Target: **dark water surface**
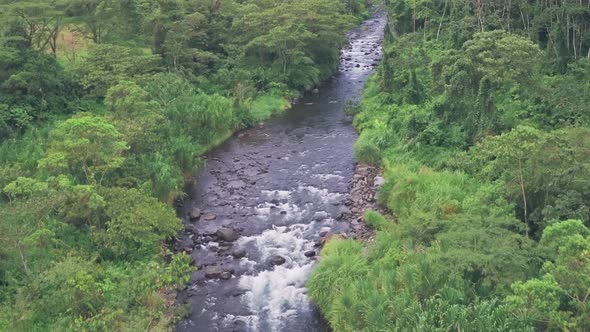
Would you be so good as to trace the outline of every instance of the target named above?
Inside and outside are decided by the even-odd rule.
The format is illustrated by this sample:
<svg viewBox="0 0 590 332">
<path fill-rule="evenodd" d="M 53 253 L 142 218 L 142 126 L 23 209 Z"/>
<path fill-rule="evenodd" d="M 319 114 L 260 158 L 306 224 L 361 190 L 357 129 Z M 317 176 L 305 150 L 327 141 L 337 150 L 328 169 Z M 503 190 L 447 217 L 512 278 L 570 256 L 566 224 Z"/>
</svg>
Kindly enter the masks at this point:
<svg viewBox="0 0 590 332">
<path fill-rule="evenodd" d="M 312 250 L 318 251 L 317 242 L 327 232 L 346 232 L 349 223 L 338 220 L 346 211 L 348 188 L 354 172 L 353 145 L 357 136 L 351 125 L 351 119 L 343 114 L 342 109 L 346 100 L 358 97 L 363 85 L 381 56 L 382 37 L 386 18 L 382 12 L 349 33 L 350 47 L 343 49 L 340 72 L 321 88 L 318 96 L 305 98 L 290 110 L 274 118 L 263 126 L 244 131 L 209 153 L 207 166 L 200 174 L 196 185 L 190 189 L 190 199 L 184 202 L 183 216 L 187 215 L 192 207 L 197 207 L 211 219 L 214 214 L 216 219 L 191 221 L 186 216 L 185 221 L 191 231 L 182 233 L 179 240 L 181 246 L 190 248 L 200 270 L 194 272 L 190 286 L 179 294 L 179 301 L 193 304 L 191 314 L 177 325 L 176 331 L 324 331 L 328 330 L 306 294 L 305 284 L 316 262 L 315 257 L 310 258 L 303 254 Z M 214 234 L 221 226 L 238 230 L 240 238 L 233 242 L 220 241 Z M 230 280 L 209 279 L 204 276 L 208 266 L 217 266 L 232 273 Z M 269 260 L 278 255 L 286 259 L 283 265 L 272 265 Z M 231 256 L 235 250 L 245 250 L 247 256 L 237 259 Z"/>
</svg>

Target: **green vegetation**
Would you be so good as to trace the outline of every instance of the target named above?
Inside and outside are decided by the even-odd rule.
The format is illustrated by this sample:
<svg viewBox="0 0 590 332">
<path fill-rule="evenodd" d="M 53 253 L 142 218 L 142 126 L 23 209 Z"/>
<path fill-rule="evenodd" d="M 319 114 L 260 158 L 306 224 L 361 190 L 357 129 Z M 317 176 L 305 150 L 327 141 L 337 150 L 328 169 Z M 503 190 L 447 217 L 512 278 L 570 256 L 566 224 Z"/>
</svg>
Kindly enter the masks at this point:
<svg viewBox="0 0 590 332">
<path fill-rule="evenodd" d="M 55 331 L 168 330 L 176 312 L 171 309 L 173 288 L 186 283 L 192 270 L 189 255 L 171 253 L 167 246 L 182 226 L 170 203 L 183 193 L 183 186 L 200 164 L 202 154 L 240 128 L 251 126 L 290 106 L 289 99 L 314 87 L 333 73 L 339 63 L 339 49 L 345 41 L 344 33 L 367 15 L 367 3 L 357 0 L 249 1 L 227 0 L 124 0 L 0 0 L 0 239 L 0 331 Z"/>
<path fill-rule="evenodd" d="M 354 147 L 358 161 L 384 166 L 386 182 L 378 193 L 379 204 L 392 213 L 384 216 L 369 211 L 364 218 L 376 231 L 375 239 L 363 245 L 352 240 L 332 240 L 324 247 L 320 263 L 309 282 L 310 294 L 336 331 L 525 331 L 542 330 L 585 331 L 590 329 L 590 228 L 590 114 L 587 91 L 590 87 L 590 1 L 428 1 L 388 0 L 389 20 L 383 63 L 367 85 L 353 123 L 362 134 Z"/>
</svg>

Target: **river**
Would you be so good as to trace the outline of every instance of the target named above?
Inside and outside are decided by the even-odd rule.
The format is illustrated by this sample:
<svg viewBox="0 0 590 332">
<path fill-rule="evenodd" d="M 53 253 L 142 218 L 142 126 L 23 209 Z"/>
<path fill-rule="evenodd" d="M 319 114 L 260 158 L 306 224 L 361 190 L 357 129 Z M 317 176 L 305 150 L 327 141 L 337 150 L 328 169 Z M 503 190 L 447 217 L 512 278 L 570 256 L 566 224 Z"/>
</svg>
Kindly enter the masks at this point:
<svg viewBox="0 0 590 332">
<path fill-rule="evenodd" d="M 355 167 L 352 145 L 358 137 L 351 125 L 351 119 L 342 112 L 345 101 L 358 97 L 365 82 L 373 71 L 381 56 L 381 48 L 386 18 L 385 13 L 378 13 L 348 34 L 350 45 L 342 50 L 339 72 L 319 89 L 319 93 L 302 99 L 292 108 L 258 127 L 243 131 L 209 153 L 207 165 L 202 169 L 181 210 L 186 228 L 180 235 L 177 247 L 190 252 L 199 269 L 193 273 L 190 286 L 178 294 L 179 303 L 190 303 L 192 308 L 189 316 L 177 325 L 176 331 L 330 331 L 306 294 L 305 284 L 317 260 L 320 239 L 328 233 L 348 232 L 349 188 Z M 191 211 L 198 218 L 190 218 Z"/>
</svg>

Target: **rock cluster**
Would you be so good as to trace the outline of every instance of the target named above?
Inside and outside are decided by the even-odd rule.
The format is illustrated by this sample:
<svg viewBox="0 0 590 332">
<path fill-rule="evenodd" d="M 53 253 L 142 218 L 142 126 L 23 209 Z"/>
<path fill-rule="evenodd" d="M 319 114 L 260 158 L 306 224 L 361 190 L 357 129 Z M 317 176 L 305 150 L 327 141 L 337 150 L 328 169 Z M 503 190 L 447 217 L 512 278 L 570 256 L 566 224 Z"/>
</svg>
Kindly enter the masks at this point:
<svg viewBox="0 0 590 332">
<path fill-rule="evenodd" d="M 352 217 L 350 222 L 352 237 L 363 240 L 370 239 L 373 235 L 373 230 L 364 222 L 363 215 L 365 211 L 372 210 L 379 211 L 376 201 L 376 193 L 377 189 L 384 181 L 381 175 L 381 171 L 378 167 L 362 164 L 358 164 L 355 169 L 355 173 L 350 186 L 350 209 Z"/>
</svg>

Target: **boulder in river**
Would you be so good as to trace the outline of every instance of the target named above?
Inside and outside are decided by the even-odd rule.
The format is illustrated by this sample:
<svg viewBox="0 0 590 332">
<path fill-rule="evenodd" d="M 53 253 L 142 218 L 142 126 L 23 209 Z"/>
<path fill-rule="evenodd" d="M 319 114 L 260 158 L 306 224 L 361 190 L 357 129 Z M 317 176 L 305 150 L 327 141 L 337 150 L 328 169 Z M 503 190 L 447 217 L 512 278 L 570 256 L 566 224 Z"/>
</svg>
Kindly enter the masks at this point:
<svg viewBox="0 0 590 332">
<path fill-rule="evenodd" d="M 246 251 L 242 249 L 237 249 L 232 252 L 232 256 L 237 259 L 238 259 L 242 258 L 246 256 Z"/>
<path fill-rule="evenodd" d="M 285 263 L 286 261 L 287 260 L 283 257 L 278 255 L 274 255 L 276 256 L 271 257 L 270 262 L 272 265 L 281 265 Z"/>
<path fill-rule="evenodd" d="M 235 241 L 239 238 L 239 234 L 234 230 L 229 228 L 221 228 L 217 230 L 216 234 L 218 238 L 224 241 L 231 242 Z"/>
<path fill-rule="evenodd" d="M 207 221 L 216 219 L 217 216 L 215 214 L 211 213 L 207 213 L 202 216 L 202 219 L 207 220 Z"/>
<path fill-rule="evenodd" d="M 190 224 L 186 224 L 184 225 L 186 233 L 197 234 L 198 232 L 194 225 Z"/>
<path fill-rule="evenodd" d="M 306 251 L 304 254 L 305 256 L 310 258 L 315 256 L 316 254 L 317 253 L 313 250 L 308 250 L 310 251 Z"/>
<path fill-rule="evenodd" d="M 193 207 L 190 213 L 190 218 L 193 219 L 198 219 L 201 215 L 201 210 L 199 208 Z"/>
<path fill-rule="evenodd" d="M 232 274 L 230 272 L 226 271 L 225 271 L 221 273 L 220 278 L 224 280 L 228 280 L 231 279 Z"/>
</svg>

